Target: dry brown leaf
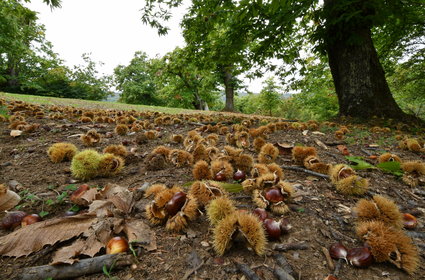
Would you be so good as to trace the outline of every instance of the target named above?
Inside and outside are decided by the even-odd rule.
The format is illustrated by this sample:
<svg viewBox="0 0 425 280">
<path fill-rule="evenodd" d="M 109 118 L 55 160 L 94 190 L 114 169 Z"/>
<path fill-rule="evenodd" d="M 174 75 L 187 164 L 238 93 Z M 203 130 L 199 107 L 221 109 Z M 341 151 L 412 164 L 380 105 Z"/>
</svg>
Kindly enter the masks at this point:
<svg viewBox="0 0 425 280">
<path fill-rule="evenodd" d="M 337 145 L 337 148 L 341 153 L 342 154 L 346 156 L 350 155 L 350 153 L 348 149 L 345 145 Z"/>
<path fill-rule="evenodd" d="M 36 223 L 22 228 L 0 238 L 0 255 L 14 257 L 26 256 L 41 249 L 46 245 L 51 245 L 61 241 L 68 240 L 81 234 L 89 229 L 91 225 L 97 221 L 97 217 L 90 215 L 78 215 L 76 216 L 56 218 Z"/>
<path fill-rule="evenodd" d="M 2 184 L 0 184 L 0 211 L 3 211 L 8 210 L 14 207 L 18 204 L 21 199 L 19 195 L 12 191 L 7 189 L 7 187 Z"/>
<path fill-rule="evenodd" d="M 76 239 L 71 245 L 63 247 L 57 250 L 54 254 L 52 258 L 52 263 L 51 261 L 50 265 L 61 264 L 72 264 L 78 261 L 78 259 L 74 258 L 80 255 L 81 250 L 85 244 L 85 240 L 80 239 Z"/>
<path fill-rule="evenodd" d="M 156 237 L 155 233 L 151 230 L 149 226 L 141 220 L 132 219 L 125 221 L 124 230 L 128 238 L 128 242 L 137 242 L 141 244 L 147 251 L 152 251 L 157 249 L 156 241 Z"/>
<path fill-rule="evenodd" d="M 20 136 L 23 132 L 24 131 L 18 130 L 11 130 L 10 135 L 10 136 L 15 137 L 16 137 Z"/>
<path fill-rule="evenodd" d="M 113 216 L 114 205 L 113 204 L 111 201 L 99 200 L 94 200 L 90 205 L 88 211 L 89 213 L 93 213 L 96 214 L 97 217 L 101 218 L 106 217 Z"/>
<path fill-rule="evenodd" d="M 329 148 L 323 143 L 323 142 L 318 139 L 315 139 L 316 144 L 322 148 L 326 150 Z"/>
<path fill-rule="evenodd" d="M 87 206 L 91 204 L 96 198 L 97 193 L 98 195 L 98 190 L 95 188 L 91 188 L 86 191 L 79 197 L 76 198 L 72 198 L 71 201 L 75 204 L 83 206 Z"/>
<path fill-rule="evenodd" d="M 133 195 L 134 194 L 127 189 L 127 188 L 117 185 L 113 184 L 109 184 L 100 192 L 101 196 L 112 202 L 116 208 L 124 213 L 130 213 L 132 208 L 134 204 Z"/>
</svg>

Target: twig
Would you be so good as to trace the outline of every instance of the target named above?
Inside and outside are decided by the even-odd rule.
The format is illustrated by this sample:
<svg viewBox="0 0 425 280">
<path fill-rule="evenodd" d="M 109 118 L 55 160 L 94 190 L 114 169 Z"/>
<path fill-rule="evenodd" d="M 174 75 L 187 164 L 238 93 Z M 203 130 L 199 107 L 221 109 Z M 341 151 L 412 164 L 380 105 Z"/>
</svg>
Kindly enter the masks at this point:
<svg viewBox="0 0 425 280">
<path fill-rule="evenodd" d="M 187 122 L 187 124 L 200 126 L 204 126 L 206 124 L 194 122 Z"/>
<path fill-rule="evenodd" d="M 273 250 L 280 251 L 298 250 L 304 250 L 309 249 L 309 245 L 305 243 L 290 243 L 286 244 L 274 244 L 273 249 Z"/>
<path fill-rule="evenodd" d="M 192 269 L 186 272 L 182 279 L 183 280 L 185 280 L 189 278 L 191 274 L 192 274 L 202 267 L 204 263 L 204 261 L 202 261 L 199 265 Z"/>
<path fill-rule="evenodd" d="M 347 143 L 343 141 L 341 142 L 325 142 L 323 143 L 329 146 L 346 145 L 345 144 Z"/>
<path fill-rule="evenodd" d="M 277 253 L 272 256 L 275 258 L 277 264 L 281 267 L 287 272 L 294 277 L 296 277 L 296 273 L 294 271 L 292 267 L 287 260 L 283 255 L 284 254 Z"/>
<path fill-rule="evenodd" d="M 134 256 L 123 254 L 114 254 L 110 255 L 104 255 L 97 257 L 81 260 L 78 262 L 71 265 L 47 265 L 34 267 L 24 268 L 15 279 L 23 280 L 42 279 L 50 278 L 57 279 L 75 278 L 84 275 L 102 272 L 104 266 L 109 267 L 113 265 L 115 269 L 127 266 L 131 264 L 131 258 Z"/>
<path fill-rule="evenodd" d="M 364 153 L 369 156 L 374 155 L 372 153 L 362 148 L 360 150 Z"/>
<path fill-rule="evenodd" d="M 335 269 L 333 273 L 333 274 L 336 278 L 337 276 L 338 278 L 339 272 L 343 264 L 343 259 L 338 259 L 337 263 L 336 264 Z"/>
<path fill-rule="evenodd" d="M 280 280 L 294 280 L 296 279 L 287 272 L 279 266 L 276 265 L 273 272 L 274 272 L 274 275 Z"/>
<path fill-rule="evenodd" d="M 336 159 L 338 159 L 338 157 L 334 154 L 330 152 L 323 152 L 326 154 Z"/>
<path fill-rule="evenodd" d="M 322 253 L 325 255 L 328 266 L 329 269 L 333 271 L 334 269 L 335 271 L 335 266 L 331 257 L 327 248 L 323 247 L 321 247 Z"/>
<path fill-rule="evenodd" d="M 260 280 L 259 276 L 247 265 L 245 264 L 236 262 L 236 266 L 239 271 L 249 280 Z"/>
<path fill-rule="evenodd" d="M 310 175 L 316 176 L 319 177 L 326 179 L 329 179 L 329 176 L 324 174 L 319 173 L 312 171 L 299 167 L 293 166 L 281 165 L 282 168 L 285 169 L 291 170 L 304 172 Z"/>
</svg>

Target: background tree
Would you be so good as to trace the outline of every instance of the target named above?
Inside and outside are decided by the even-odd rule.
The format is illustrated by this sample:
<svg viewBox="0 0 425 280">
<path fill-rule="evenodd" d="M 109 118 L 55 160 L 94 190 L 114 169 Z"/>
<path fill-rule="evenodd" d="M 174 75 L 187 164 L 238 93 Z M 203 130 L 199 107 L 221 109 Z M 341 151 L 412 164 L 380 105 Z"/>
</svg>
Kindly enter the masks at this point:
<svg viewBox="0 0 425 280">
<path fill-rule="evenodd" d="M 372 37 L 373 33 L 385 30 L 381 34 L 384 39 L 399 47 L 412 33 L 424 35 L 424 1 L 385 0 L 325 0 L 323 5 L 317 0 L 306 0 L 302 1 L 242 1 L 235 3 L 231 13 L 226 14 L 225 20 L 216 15 L 226 11 L 223 7 L 211 14 L 211 18 L 215 18 L 232 32 L 227 33 L 226 40 L 233 43 L 239 38 L 248 39 L 248 44 L 242 44 L 247 57 L 252 61 L 261 62 L 271 58 L 280 58 L 286 63 L 296 67 L 298 63 L 302 63 L 298 52 L 301 45 L 306 42 L 306 38 L 311 38 L 315 50 L 327 55 L 339 103 L 339 114 L 363 118 L 374 116 L 388 117 L 402 119 L 409 118 L 396 103 L 390 92 Z M 214 1 L 192 1 L 192 6 L 201 6 L 195 11 L 201 11 L 213 8 L 219 4 Z M 163 9 L 181 4 L 179 0 L 160 2 Z M 153 26 L 162 26 L 160 20 L 152 20 Z M 200 33 L 199 38 L 206 43 L 209 38 Z M 144 13 L 145 16 L 161 17 L 161 14 Z M 208 17 L 203 19 L 207 22 L 211 19 L 206 14 L 197 13 Z M 155 1 L 151 0 L 148 5 L 154 6 Z"/>
<path fill-rule="evenodd" d="M 269 116 L 272 116 L 272 111 L 279 107 L 280 102 L 281 104 L 281 99 L 282 97 L 279 91 L 281 88 L 275 82 L 273 78 L 268 78 L 263 84 L 264 84 L 264 86 L 259 95 L 260 103 L 262 108 L 267 112 Z"/>
<path fill-rule="evenodd" d="M 155 74 L 152 70 L 151 63 L 146 53 L 139 51 L 135 53 L 135 54 L 129 65 L 125 66 L 121 65 L 117 66 L 114 70 L 115 81 L 117 85 L 117 89 L 121 91 L 120 101 L 127 103 L 134 104 L 157 105 L 161 105 L 161 101 L 156 96 Z"/>
</svg>

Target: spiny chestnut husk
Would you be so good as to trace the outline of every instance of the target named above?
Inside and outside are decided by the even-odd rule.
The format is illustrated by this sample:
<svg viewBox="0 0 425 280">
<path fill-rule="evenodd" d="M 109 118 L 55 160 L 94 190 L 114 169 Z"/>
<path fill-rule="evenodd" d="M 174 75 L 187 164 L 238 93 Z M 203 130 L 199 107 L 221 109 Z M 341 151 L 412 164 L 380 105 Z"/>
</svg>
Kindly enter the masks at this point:
<svg viewBox="0 0 425 280">
<path fill-rule="evenodd" d="M 275 161 L 279 154 L 279 150 L 273 144 L 269 143 L 268 143 L 261 147 L 261 148 L 260 152 L 258 156 L 258 161 L 261 163 L 267 164 L 272 163 Z"/>
<path fill-rule="evenodd" d="M 348 250 L 347 257 L 348 262 L 352 265 L 358 267 L 364 268 L 368 267 L 372 264 L 374 263 L 374 258 L 369 247 L 360 247 L 358 248 L 353 248 Z"/>
<path fill-rule="evenodd" d="M 200 161 L 197 161 L 193 168 L 193 169 L 192 173 L 195 180 L 205 180 L 212 179 L 212 173 L 207 162 L 203 160 L 198 160 Z"/>
<path fill-rule="evenodd" d="M 335 186 L 337 191 L 344 194 L 351 195 L 361 195 L 365 193 L 368 189 L 369 184 L 368 180 L 357 175 L 354 170 L 350 167 L 343 164 L 339 164 L 332 167 L 329 172 L 330 177 L 332 182 Z"/>
<path fill-rule="evenodd" d="M 419 265 L 419 255 L 418 248 L 414 245 L 412 240 L 403 231 L 389 227 L 380 221 L 373 221 L 369 222 L 361 222 L 356 227 L 356 234 L 366 242 L 370 248 L 373 256 L 377 262 L 383 262 L 387 261 L 393 264 L 411 274 L 413 274 L 417 269 Z"/>
<path fill-rule="evenodd" d="M 47 152 L 51 161 L 55 163 L 58 163 L 64 161 L 70 161 L 74 157 L 78 150 L 76 146 L 70 143 L 67 143 L 63 142 L 61 143 L 56 143 L 51 146 L 48 150 Z"/>
<path fill-rule="evenodd" d="M 232 214 L 236 212 L 236 208 L 232 200 L 225 196 L 221 196 L 223 197 L 218 197 L 211 201 L 206 208 L 206 211 L 208 219 L 209 220 L 211 225 L 215 225 L 227 216 Z"/>
<path fill-rule="evenodd" d="M 358 222 L 378 220 L 383 222 L 387 225 L 399 229 L 403 228 L 403 216 L 399 210 L 398 206 L 390 199 L 384 197 L 380 195 L 375 195 L 372 200 L 368 200 L 364 199 L 359 200 L 354 208 L 354 212 L 357 217 Z"/>
<path fill-rule="evenodd" d="M 28 214 L 22 211 L 12 211 L 7 213 L 5 217 L 4 216 L 0 224 L 0 227 L 7 230 L 12 230 L 21 224 L 22 220 Z"/>
<path fill-rule="evenodd" d="M 336 243 L 335 243 L 330 246 L 328 251 L 329 251 L 330 256 L 334 259 L 343 259 L 347 261 L 347 257 L 348 249 L 340 242 Z"/>
<path fill-rule="evenodd" d="M 98 175 L 101 176 L 105 177 L 112 176 L 117 174 L 123 169 L 124 165 L 124 160 L 120 157 L 113 154 L 107 154 L 109 153 L 101 155 L 101 157 L 99 162 L 98 171 Z"/>
<path fill-rule="evenodd" d="M 98 169 L 101 158 L 101 154 L 94 150 L 88 149 L 89 150 L 84 150 L 76 154 L 73 158 L 71 164 L 71 169 L 72 175 L 76 178 L 85 180 L 93 178 L 98 175 Z"/>
<path fill-rule="evenodd" d="M 253 249 L 256 254 L 263 255 L 265 250 L 266 243 L 267 243 L 265 231 L 260 221 L 254 215 L 244 212 L 237 211 L 227 216 L 219 222 L 214 229 L 214 243 L 213 245 L 215 250 L 218 255 L 223 255 L 227 249 L 228 249 L 232 246 L 232 242 L 245 242 L 246 246 Z"/>
<path fill-rule="evenodd" d="M 288 211 L 289 211 L 289 207 L 285 203 L 291 196 L 293 192 L 293 188 L 288 182 L 280 181 L 275 187 L 262 190 L 257 189 L 253 190 L 252 195 L 254 203 L 259 207 L 265 209 L 270 209 L 274 213 L 281 215 Z"/>
<path fill-rule="evenodd" d="M 127 240 L 125 238 L 119 237 L 113 237 L 107 244 L 106 249 L 106 253 L 109 254 L 115 254 L 125 252 L 129 249 L 129 245 Z"/>
<path fill-rule="evenodd" d="M 234 171 L 232 165 L 228 162 L 224 160 L 215 160 L 211 162 L 211 169 L 212 175 L 213 173 L 215 177 L 214 179 L 218 181 L 225 181 L 232 178 Z M 219 176 L 219 178 L 216 177 Z"/>
<path fill-rule="evenodd" d="M 117 155 L 115 156 L 119 156 L 123 158 L 127 157 L 128 153 L 127 148 L 123 145 L 108 145 L 103 151 L 103 153 L 107 153 Z"/>
<path fill-rule="evenodd" d="M 200 207 L 207 205 L 209 202 L 217 197 L 223 196 L 227 196 L 228 194 L 226 190 L 224 189 L 218 184 L 212 181 L 197 181 L 192 184 L 192 185 L 189 191 L 189 194 L 195 197 L 197 200 Z"/>
<path fill-rule="evenodd" d="M 381 155 L 380 155 L 378 159 L 379 163 L 388 162 L 394 161 L 402 163 L 401 162 L 403 161 L 397 155 L 389 153 L 385 153 Z"/>
<path fill-rule="evenodd" d="M 303 160 L 309 156 L 317 156 L 317 153 L 316 148 L 312 147 L 296 146 L 292 148 L 292 158 L 295 163 L 301 165 L 303 165 Z"/>
<path fill-rule="evenodd" d="M 425 163 L 418 161 L 409 161 L 411 162 L 406 162 L 401 165 L 401 167 L 404 172 L 402 179 L 405 183 L 413 187 L 415 187 L 421 185 L 425 185 Z"/>
<path fill-rule="evenodd" d="M 187 165 L 191 165 L 193 162 L 193 156 L 189 153 L 183 150 L 175 149 L 173 150 L 171 150 L 169 154 L 168 159 L 171 163 L 177 167 L 181 167 Z"/>
<path fill-rule="evenodd" d="M 42 220 L 40 216 L 37 214 L 31 214 L 24 217 L 21 222 L 21 226 L 27 226 L 41 221 Z"/>
</svg>

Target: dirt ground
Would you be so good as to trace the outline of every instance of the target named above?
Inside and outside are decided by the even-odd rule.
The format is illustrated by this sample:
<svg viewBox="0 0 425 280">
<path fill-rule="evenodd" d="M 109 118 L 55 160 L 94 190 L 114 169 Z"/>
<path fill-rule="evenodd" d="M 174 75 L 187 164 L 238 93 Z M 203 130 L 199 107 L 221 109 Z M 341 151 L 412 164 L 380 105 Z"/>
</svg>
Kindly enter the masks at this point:
<svg viewBox="0 0 425 280">
<path fill-rule="evenodd" d="M 243 263 L 251 267 L 261 279 L 278 279 L 272 274 L 276 263 L 276 254 L 283 254 L 295 272 L 295 279 L 323 279 L 332 272 L 328 267 L 322 248 L 327 248 L 338 240 L 350 247 L 362 246 L 362 242 L 356 237 L 354 229 L 354 218 L 346 211 L 354 206 L 361 197 L 370 198 L 373 194 L 382 194 L 394 200 L 403 212 L 412 212 L 418 217 L 419 225 L 414 231 L 424 234 L 425 198 L 423 186 L 415 188 L 406 185 L 401 179 L 377 169 L 357 171 L 359 175 L 370 180 L 370 191 L 362 197 L 348 196 L 338 193 L 329 180 L 309 175 L 302 172 L 284 169 L 285 180 L 293 184 L 296 189 L 290 212 L 284 215 L 292 225 L 290 232 L 282 237 L 280 242 L 269 242 L 265 255 L 260 257 L 244 247 L 234 247 L 222 256 L 216 254 L 212 246 L 212 230 L 205 215 L 200 215 L 183 233 L 170 233 L 162 226 L 151 226 L 156 235 L 157 249 L 151 253 L 141 249 L 133 265 L 120 270 L 112 270 L 110 277 L 121 279 L 233 279 L 246 279 L 234 263 Z M 160 144 L 184 150 L 183 144 L 170 143 L 169 137 L 172 133 L 185 135 L 188 131 L 200 127 L 186 122 L 175 125 L 157 125 L 161 137 L 141 145 L 134 144 L 137 133 L 119 137 L 114 131 L 115 124 L 80 123 L 75 119 L 52 120 L 48 118 L 36 119 L 32 116 L 26 116 L 27 122 L 41 124 L 35 132 L 25 133 L 18 137 L 10 137 L 9 122 L 0 123 L 0 181 L 24 197 L 18 208 L 29 213 L 49 212 L 43 219 L 48 219 L 60 216 L 71 207 L 69 185 L 86 183 L 92 186 L 103 186 L 110 182 L 133 189 L 139 188 L 146 184 L 163 183 L 168 186 L 185 184 L 193 180 L 191 167 L 177 168 L 171 165 L 160 171 L 146 171 L 144 157 Z M 354 129 L 341 140 L 336 139 L 334 135 L 335 128 L 324 126 L 318 129 L 323 134 L 315 134 L 292 129 L 279 130 L 269 135 L 267 142 L 297 144 L 316 147 L 322 161 L 334 164 L 348 162 L 334 144 L 343 141 L 352 155 L 365 157 L 371 164 L 376 164 L 367 153 L 378 155 L 384 151 L 395 153 L 404 160 L 424 160 L 424 154 L 398 149 L 394 128 L 391 132 L 372 133 L 367 130 Z M 137 147 L 139 156 L 127 161 L 124 170 L 115 177 L 93 179 L 86 181 L 78 181 L 71 176 L 70 162 L 52 163 L 45 150 L 56 142 L 71 142 L 81 149 L 85 148 L 77 135 L 95 128 L 103 137 L 100 143 L 93 148 L 100 152 L 108 145 L 125 143 L 128 149 Z M 414 275 L 409 275 L 389 263 L 376 263 L 364 270 L 344 264 L 339 273 L 339 279 L 353 280 L 358 279 L 425 279 L 425 251 L 423 238 L 414 238 L 420 253 L 420 267 Z M 20 275 L 21 268 L 49 264 L 52 255 L 44 250 L 19 259 L 0 257 L 0 279 L 12 279 Z M 256 207 L 246 193 L 231 193 L 240 209 L 252 210 Z M 306 243 L 309 249 L 280 252 L 273 249 L 276 243 Z M 146 221 L 143 205 L 150 202 L 142 197 L 132 216 Z M 276 164 L 295 166 L 290 155 L 279 155 Z M 78 279 L 110 279 L 104 273 L 79 277 Z M 219 148 L 225 146 L 225 136 L 220 135 Z M 9 234 L 7 230 L 0 229 L 0 237 Z M 326 144 L 327 149 L 318 145 L 316 139 Z M 58 196 L 64 192 L 69 194 L 59 201 Z M 255 157 L 255 152 L 252 148 L 245 151 Z M 49 107 L 41 107 L 48 116 Z M 45 203 L 49 199 L 54 202 L 49 205 Z M 5 213 L 0 213 L 1 220 Z"/>
</svg>

